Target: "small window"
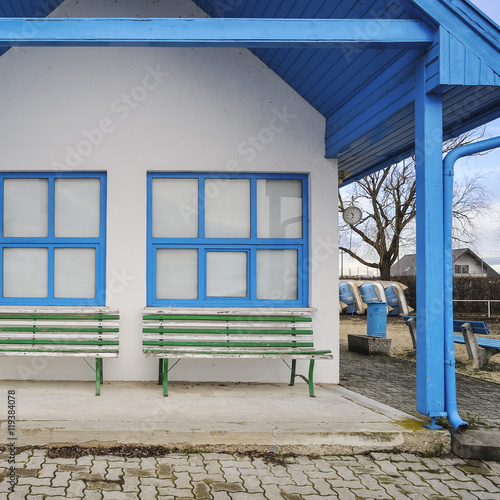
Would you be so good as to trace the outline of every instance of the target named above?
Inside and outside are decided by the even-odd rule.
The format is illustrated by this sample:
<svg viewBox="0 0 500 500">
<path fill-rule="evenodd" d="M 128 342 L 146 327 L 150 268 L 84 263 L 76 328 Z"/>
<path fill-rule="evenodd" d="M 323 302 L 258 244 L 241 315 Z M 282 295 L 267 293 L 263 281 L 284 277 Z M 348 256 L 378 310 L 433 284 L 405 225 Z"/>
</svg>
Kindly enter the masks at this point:
<svg viewBox="0 0 500 500">
<path fill-rule="evenodd" d="M 261 306 L 276 307 L 308 305 L 308 258 L 307 175 L 225 174 L 184 174 L 150 173 L 148 177 L 148 295 L 149 306 Z"/>
<path fill-rule="evenodd" d="M 455 274 L 469 274 L 469 265 L 456 265 L 454 266 L 455 272 Z"/>
<path fill-rule="evenodd" d="M 105 305 L 105 270 L 106 176 L 102 173 L 2 173 L 0 177 L 1 216 L 2 226 L 0 240 L 2 255 L 0 262 L 1 290 L 0 303 L 6 305 Z"/>
</svg>

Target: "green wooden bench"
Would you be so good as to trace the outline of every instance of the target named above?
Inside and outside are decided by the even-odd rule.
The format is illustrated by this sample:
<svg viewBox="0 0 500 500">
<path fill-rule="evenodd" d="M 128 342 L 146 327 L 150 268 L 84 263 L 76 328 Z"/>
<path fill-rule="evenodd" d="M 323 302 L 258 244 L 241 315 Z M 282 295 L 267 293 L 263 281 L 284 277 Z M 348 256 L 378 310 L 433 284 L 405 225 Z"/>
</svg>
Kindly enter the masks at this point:
<svg viewBox="0 0 500 500">
<path fill-rule="evenodd" d="M 454 334 L 454 343 L 461 344 L 465 344 L 469 359 L 473 360 L 473 364 L 472 368 L 475 370 L 482 370 L 488 368 L 491 362 L 491 356 L 500 353 L 500 340 L 481 337 L 476 337 L 476 335 L 491 335 L 485 322 L 479 321 L 453 320 L 453 332 L 461 332 L 461 334 Z M 414 348 L 416 348 L 416 318 L 411 316 L 405 316 L 404 319 L 409 328 Z"/>
<path fill-rule="evenodd" d="M 95 357 L 96 385 L 96 396 L 100 395 L 100 385 L 103 380 L 103 357 L 117 357 L 119 348 L 119 315 L 117 311 L 90 309 L 52 310 L 47 309 L 25 310 L 0 310 L 0 356 L 50 356 L 55 357 L 76 356 Z"/>
<path fill-rule="evenodd" d="M 159 357 L 159 385 L 163 384 L 163 394 L 168 397 L 168 363 L 170 358 L 202 358 L 241 359 L 272 358 L 286 360 L 291 360 L 291 372 L 290 385 L 294 385 L 295 377 L 300 377 L 308 384 L 310 396 L 314 398 L 313 372 L 316 359 L 332 359 L 331 350 L 315 350 L 313 341 L 312 320 L 309 311 L 291 311 L 272 313 L 254 312 L 250 310 L 219 313 L 198 311 L 196 313 L 145 309 L 143 316 L 143 350 L 146 357 Z M 296 373 L 296 359 L 310 359 L 308 377 Z"/>
</svg>

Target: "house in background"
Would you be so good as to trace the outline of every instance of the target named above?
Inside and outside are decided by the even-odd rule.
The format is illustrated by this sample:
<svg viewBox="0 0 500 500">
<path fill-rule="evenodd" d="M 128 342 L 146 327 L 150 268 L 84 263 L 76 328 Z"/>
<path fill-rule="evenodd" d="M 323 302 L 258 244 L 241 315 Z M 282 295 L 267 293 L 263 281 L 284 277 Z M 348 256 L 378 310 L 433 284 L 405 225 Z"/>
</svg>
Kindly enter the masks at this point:
<svg viewBox="0 0 500 500">
<path fill-rule="evenodd" d="M 453 249 L 453 268 L 455 277 L 465 276 L 472 277 L 500 277 L 500 274 L 469 248 L 462 249 Z M 416 254 L 408 254 L 399 259 L 391 268 L 391 276 L 416 276 Z"/>
</svg>

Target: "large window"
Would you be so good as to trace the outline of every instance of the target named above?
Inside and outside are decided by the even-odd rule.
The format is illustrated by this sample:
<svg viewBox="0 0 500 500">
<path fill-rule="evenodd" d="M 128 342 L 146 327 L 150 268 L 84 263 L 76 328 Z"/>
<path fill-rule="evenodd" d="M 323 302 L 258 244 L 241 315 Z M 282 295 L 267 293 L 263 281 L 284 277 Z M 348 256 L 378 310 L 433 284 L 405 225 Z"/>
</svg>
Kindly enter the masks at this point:
<svg viewBox="0 0 500 500">
<path fill-rule="evenodd" d="M 307 175 L 225 174 L 184 174 L 150 173 L 148 177 L 148 306 L 258 306 L 279 307 L 308 305 L 308 196 Z"/>
<path fill-rule="evenodd" d="M 0 173 L 0 222 L 0 246 L 1 250 L 0 269 L 1 282 L 0 305 L 105 305 L 106 176 L 102 173 Z"/>
</svg>

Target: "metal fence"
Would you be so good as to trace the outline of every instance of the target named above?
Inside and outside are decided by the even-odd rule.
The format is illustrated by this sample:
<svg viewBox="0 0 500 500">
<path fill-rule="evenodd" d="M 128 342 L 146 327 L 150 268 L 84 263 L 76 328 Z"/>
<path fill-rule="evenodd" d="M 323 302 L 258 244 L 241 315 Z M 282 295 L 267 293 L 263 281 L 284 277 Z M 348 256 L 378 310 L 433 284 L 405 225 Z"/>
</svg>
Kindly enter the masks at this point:
<svg viewBox="0 0 500 500">
<path fill-rule="evenodd" d="M 463 299 L 456 299 L 458 300 L 453 300 L 454 304 L 456 302 L 486 302 L 487 304 L 487 310 L 488 318 L 491 318 L 491 303 L 500 303 L 500 300 L 478 299 L 480 300 L 474 299 L 469 300 Z"/>
</svg>

